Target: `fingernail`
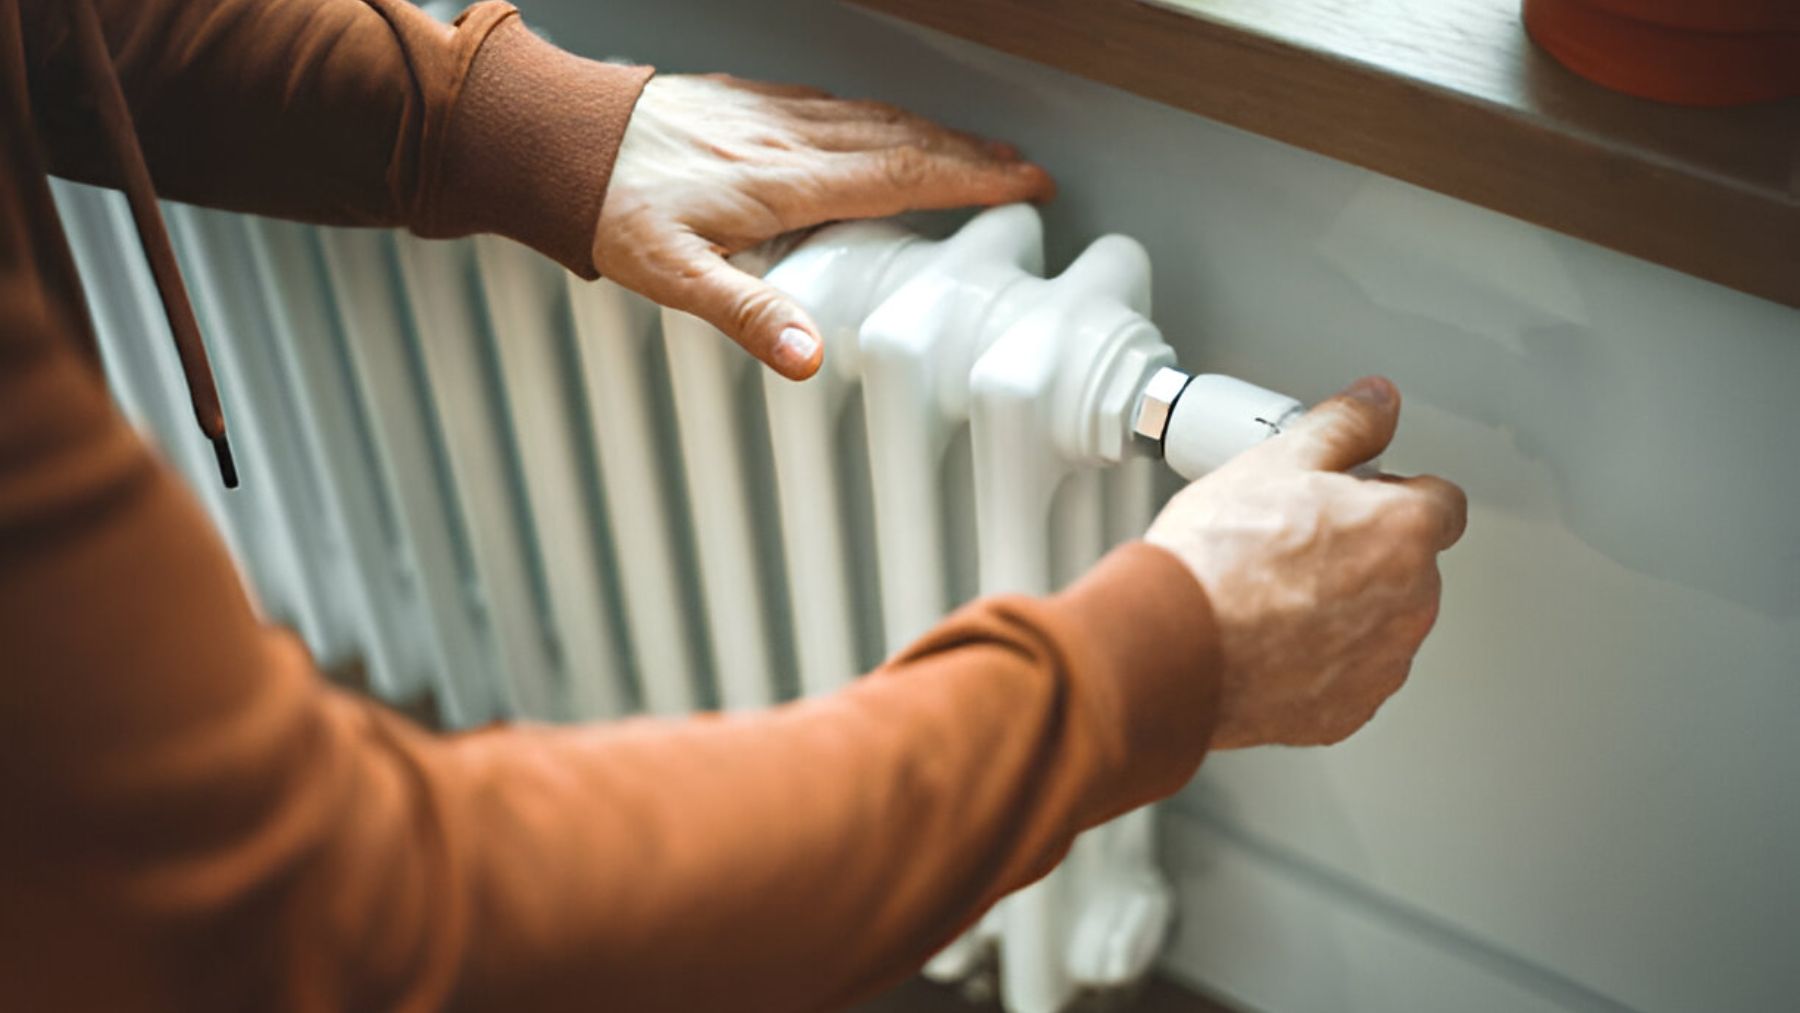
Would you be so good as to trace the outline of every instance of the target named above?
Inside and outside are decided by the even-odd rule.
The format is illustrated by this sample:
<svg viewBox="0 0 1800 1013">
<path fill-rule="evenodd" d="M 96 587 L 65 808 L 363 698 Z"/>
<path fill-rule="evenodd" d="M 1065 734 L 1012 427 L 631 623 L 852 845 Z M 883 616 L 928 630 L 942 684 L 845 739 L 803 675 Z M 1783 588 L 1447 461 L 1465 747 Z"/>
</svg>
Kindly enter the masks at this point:
<svg viewBox="0 0 1800 1013">
<path fill-rule="evenodd" d="M 1386 407 L 1393 399 L 1394 390 L 1391 383 L 1380 377 L 1369 376 L 1359 379 L 1345 389 L 1344 395 L 1375 407 Z"/>
<path fill-rule="evenodd" d="M 819 342 L 814 336 L 797 327 L 787 327 L 780 334 L 773 350 L 772 356 L 778 368 L 787 373 L 796 373 L 805 369 L 818 349 Z"/>
<path fill-rule="evenodd" d="M 1014 160 L 1020 156 L 1020 150 L 1012 144 L 999 141 L 987 141 L 987 145 L 991 153 L 1002 160 Z"/>
</svg>

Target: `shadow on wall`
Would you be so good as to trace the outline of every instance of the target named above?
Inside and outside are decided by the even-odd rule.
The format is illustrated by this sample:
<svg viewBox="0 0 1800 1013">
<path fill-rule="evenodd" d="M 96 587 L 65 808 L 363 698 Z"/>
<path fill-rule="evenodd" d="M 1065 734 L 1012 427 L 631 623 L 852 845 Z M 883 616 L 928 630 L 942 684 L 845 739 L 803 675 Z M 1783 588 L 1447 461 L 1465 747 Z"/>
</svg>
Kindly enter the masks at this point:
<svg viewBox="0 0 1800 1013">
<path fill-rule="evenodd" d="M 1356 293 L 1340 301 L 1364 307 L 1367 317 L 1344 324 L 1357 337 L 1358 353 L 1393 364 L 1412 400 L 1506 432 L 1521 455 L 1547 470 L 1558 521 L 1594 550 L 1636 572 L 1706 591 L 1778 618 L 1800 614 L 1800 541 L 1793 520 L 1800 475 L 1785 419 L 1793 378 L 1800 375 L 1800 333 L 1780 336 L 1775 317 L 1788 311 L 1767 303 L 1771 325 L 1751 334 L 1715 333 L 1718 317 L 1688 303 L 1652 299 L 1636 302 L 1616 284 L 1598 284 L 1602 252 L 1499 215 L 1443 201 L 1379 176 L 1358 187 L 1313 249 Z M 1528 510 L 1515 491 L 1526 484 L 1433 453 L 1428 432 L 1408 431 L 1408 451 L 1457 477 L 1477 500 L 1505 509 Z M 1657 268 L 1674 285 L 1712 286 Z"/>
</svg>

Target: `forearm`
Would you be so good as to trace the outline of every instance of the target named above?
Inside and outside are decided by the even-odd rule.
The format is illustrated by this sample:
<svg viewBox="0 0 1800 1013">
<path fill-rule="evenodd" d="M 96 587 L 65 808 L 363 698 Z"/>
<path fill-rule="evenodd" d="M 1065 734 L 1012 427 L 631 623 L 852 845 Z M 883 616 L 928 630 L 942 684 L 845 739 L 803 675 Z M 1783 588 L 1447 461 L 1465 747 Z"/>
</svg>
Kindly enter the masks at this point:
<svg viewBox="0 0 1800 1013">
<path fill-rule="evenodd" d="M 1058 599 L 997 599 L 964 609 L 894 661 L 840 694 L 760 714 L 582 729 L 523 729 L 476 735 L 450 745 L 444 768 L 470 831 L 468 882 L 477 884 L 466 998 L 560 1008 L 602 994 L 621 1009 L 832 1009 L 910 972 L 1003 894 L 1049 871 L 1078 831 L 1173 791 L 1190 777 L 1205 747 L 1215 686 L 1208 608 L 1191 578 L 1161 551 L 1137 545 Z"/>
<path fill-rule="evenodd" d="M 880 670 L 838 695 L 758 714 L 580 728 L 516 727 L 438 739 L 368 702 L 325 687 L 295 640 L 259 626 L 230 558 L 193 497 L 116 414 L 98 377 L 38 302 L 0 297 L 0 807 L 12 829 L 1 837 L 0 976 L 25 1008 L 437 1008 L 451 1003 L 516 1008 L 590 1008 L 600 997 L 624 1009 L 810 1009 L 841 1003 L 914 967 L 1001 894 L 1048 870 L 1077 831 L 1177 788 L 1199 763 L 1215 714 L 1218 664 L 1207 599 L 1184 567 L 1158 548 L 1131 546 L 1056 599 L 997 599 L 966 608 Z"/>
<path fill-rule="evenodd" d="M 1214 710 L 1216 662 L 1206 599 L 1172 556 L 1138 545 L 1058 599 L 993 601 L 966 609 L 886 667 L 837 696 L 758 714 L 584 728 L 504 728 L 443 740 L 321 684 L 298 643 L 258 626 L 229 558 L 194 501 L 113 412 L 93 372 L 38 324 L 0 340 L 0 636 L 5 664 L 0 805 L 15 830 L 0 837 L 11 885 L 0 909 L 0 979 L 22 983 L 21 1002 L 221 1008 L 441 1006 L 453 1000 L 518 1008 L 589 1007 L 600 995 L 623 1008 L 807 1009 L 838 1003 L 909 970 L 1002 893 L 1047 870 L 1078 830 L 1177 788 L 1199 762 Z"/>
<path fill-rule="evenodd" d="M 496 231 L 534 246 L 584 276 L 592 276 L 592 234 L 617 146 L 648 69 L 611 66 L 565 54 L 530 34 L 507 3 L 479 3 L 452 26 L 441 25 L 404 0 L 97 0 L 109 44 L 158 192 L 172 199 L 323 223 L 405 226 L 432 237 Z M 55 172 L 92 182 L 113 183 L 113 169 L 94 131 L 73 62 L 62 13 L 48 0 L 27 4 L 35 116 Z"/>
</svg>

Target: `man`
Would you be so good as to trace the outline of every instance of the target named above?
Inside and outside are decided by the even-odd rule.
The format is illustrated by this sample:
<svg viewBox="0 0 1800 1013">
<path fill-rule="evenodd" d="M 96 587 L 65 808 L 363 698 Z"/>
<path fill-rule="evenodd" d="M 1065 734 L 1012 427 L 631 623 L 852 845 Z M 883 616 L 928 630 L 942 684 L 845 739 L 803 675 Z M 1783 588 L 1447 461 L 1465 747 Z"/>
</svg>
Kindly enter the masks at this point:
<svg viewBox="0 0 1800 1013">
<path fill-rule="evenodd" d="M 1341 472 L 1380 453 L 1397 425 L 1398 395 L 1384 380 L 1361 381 L 1297 427 L 1177 495 L 1148 532 L 1056 597 L 972 604 L 845 693 L 753 715 L 432 736 L 372 703 L 326 687 L 293 637 L 261 626 L 203 512 L 109 404 L 74 269 L 45 182 L 49 171 L 126 188 L 181 347 L 197 416 L 230 472 L 228 435 L 150 194 L 321 222 L 405 226 L 432 237 L 494 231 L 708 319 L 786 377 L 809 377 L 826 353 L 805 313 L 721 255 L 829 219 L 1049 197 L 1049 178 L 1011 151 L 870 103 L 840 102 L 815 91 L 602 65 L 562 53 L 530 34 L 507 5 L 485 2 L 443 27 L 398 0 L 0 0 L 0 128 L 0 747 L 0 993 L 18 1009 L 813 1009 L 840 1006 L 907 974 L 999 897 L 1049 870 L 1078 831 L 1176 790 L 1211 748 L 1335 742 L 1360 726 L 1399 685 L 1437 610 L 1436 555 L 1461 535 L 1462 494 L 1438 478 L 1358 480 Z"/>
</svg>

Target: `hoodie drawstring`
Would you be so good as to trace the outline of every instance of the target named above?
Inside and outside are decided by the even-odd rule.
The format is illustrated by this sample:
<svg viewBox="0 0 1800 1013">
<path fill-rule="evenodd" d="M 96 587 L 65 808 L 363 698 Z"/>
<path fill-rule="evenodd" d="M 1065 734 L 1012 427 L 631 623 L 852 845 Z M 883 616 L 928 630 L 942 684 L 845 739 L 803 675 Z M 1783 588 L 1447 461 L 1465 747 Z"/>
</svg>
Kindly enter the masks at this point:
<svg viewBox="0 0 1800 1013">
<path fill-rule="evenodd" d="M 225 488 L 238 486 L 238 477 L 226 430 L 223 410 L 205 345 L 155 196 L 153 184 L 92 0 L 73 0 L 68 5 L 76 57 L 96 106 L 103 134 L 129 205 L 137 232 L 169 324 L 196 421 L 213 448 Z"/>
</svg>

